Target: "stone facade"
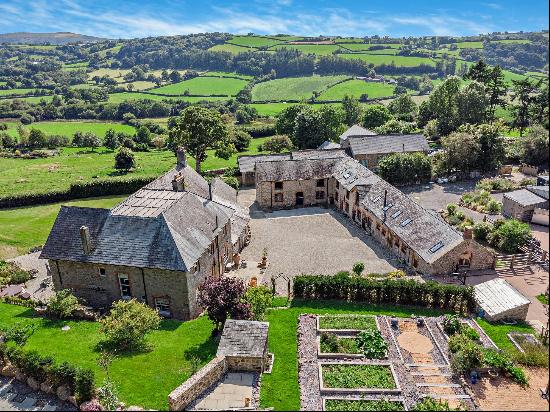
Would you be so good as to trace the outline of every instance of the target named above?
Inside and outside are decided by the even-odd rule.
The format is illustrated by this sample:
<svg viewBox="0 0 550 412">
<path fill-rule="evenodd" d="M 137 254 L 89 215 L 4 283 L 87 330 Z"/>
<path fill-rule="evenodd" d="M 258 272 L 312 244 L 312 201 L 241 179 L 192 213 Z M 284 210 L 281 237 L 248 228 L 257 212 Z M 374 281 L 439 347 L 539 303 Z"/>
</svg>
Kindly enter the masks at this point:
<svg viewBox="0 0 550 412">
<path fill-rule="evenodd" d="M 548 209 L 550 203 L 541 198 L 541 203 L 537 204 L 533 204 L 524 206 L 514 200 L 504 196 L 503 199 L 503 212 L 502 212 L 504 216 L 513 218 L 527 222 L 530 222 L 533 216 L 534 212 L 536 208 Z"/>
<path fill-rule="evenodd" d="M 155 308 L 164 308 L 168 305 L 169 311 L 161 311 L 164 316 L 182 320 L 188 320 L 199 316 L 202 310 L 197 304 L 196 297 L 198 286 L 210 276 L 222 276 L 226 263 L 231 259 L 233 252 L 231 240 L 231 226 L 228 222 L 215 238 L 210 247 L 202 254 L 194 268 L 189 272 L 183 272 L 125 266 L 57 260 L 49 260 L 49 266 L 55 290 L 69 289 L 89 306 L 105 310 L 109 308 L 113 302 L 125 298 L 134 298 Z M 130 294 L 123 297 L 120 279 L 121 275 L 127 277 Z"/>
<path fill-rule="evenodd" d="M 312 179 L 310 180 L 287 181 L 277 182 L 259 182 L 256 187 L 257 193 L 257 199 L 261 208 L 266 209 L 285 209 L 303 206 L 319 206 L 328 204 L 328 183 L 329 179 Z"/>
</svg>

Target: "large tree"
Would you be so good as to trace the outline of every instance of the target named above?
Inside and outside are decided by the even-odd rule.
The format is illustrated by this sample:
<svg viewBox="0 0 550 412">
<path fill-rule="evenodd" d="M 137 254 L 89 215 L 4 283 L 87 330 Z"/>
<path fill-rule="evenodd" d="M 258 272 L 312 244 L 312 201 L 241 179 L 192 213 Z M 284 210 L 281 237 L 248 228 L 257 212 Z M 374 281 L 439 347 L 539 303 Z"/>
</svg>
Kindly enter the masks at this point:
<svg viewBox="0 0 550 412">
<path fill-rule="evenodd" d="M 510 127 L 519 129 L 520 137 L 523 136 L 523 132 L 530 125 L 530 112 L 534 98 L 534 93 L 537 89 L 537 85 L 533 83 L 527 78 L 520 80 L 512 80 L 513 88 L 512 98 L 514 102 L 512 108 L 513 118 Z"/>
<path fill-rule="evenodd" d="M 345 95 L 342 101 L 342 108 L 344 112 L 344 123 L 349 126 L 352 126 L 359 123 L 361 115 L 361 108 L 360 104 L 358 100 L 352 96 Z"/>
<path fill-rule="evenodd" d="M 429 102 L 429 107 L 432 114 L 438 121 L 438 133 L 443 136 L 455 131 L 460 124 L 457 99 L 460 88 L 461 79 L 455 76 L 450 76 L 435 88 L 430 95 Z"/>
<path fill-rule="evenodd" d="M 308 107 L 307 105 L 303 104 L 298 104 L 296 105 L 292 105 L 286 108 L 280 112 L 277 116 L 276 126 L 276 130 L 278 134 L 283 134 L 290 135 L 294 132 L 295 122 L 296 118 L 301 111 Z"/>
<path fill-rule="evenodd" d="M 495 66 L 490 72 L 487 80 L 485 84 L 487 95 L 489 100 L 486 118 L 491 124 L 495 118 L 495 112 L 497 107 L 506 107 L 506 102 L 505 98 L 507 91 L 506 82 L 505 84 L 504 75 L 500 66 Z"/>
<path fill-rule="evenodd" d="M 316 148 L 325 141 L 331 141 L 335 140 L 342 128 L 342 119 L 343 115 L 340 110 L 331 106 L 325 106 L 317 110 L 307 106 L 296 116 L 294 129 L 291 138 L 295 147 L 302 149 L 309 149 Z"/>
<path fill-rule="evenodd" d="M 488 103 L 488 99 L 486 95 L 484 86 L 480 83 L 476 81 L 473 81 L 460 90 L 457 96 L 458 115 L 460 123 L 478 124 L 484 121 Z"/>
<path fill-rule="evenodd" d="M 206 108 L 198 106 L 188 106 L 173 123 L 169 133 L 170 143 L 172 147 L 182 146 L 189 154 L 195 158 L 195 170 L 200 173 L 201 169 L 201 164 L 207 159 L 207 149 L 214 149 L 216 156 L 227 160 L 235 151 L 234 145 L 231 141 L 231 135 L 219 112 Z"/>
<path fill-rule="evenodd" d="M 390 112 L 385 106 L 379 105 L 369 105 L 365 110 L 363 118 L 363 126 L 372 129 L 381 126 L 388 121 L 392 119 L 392 116 Z"/>
</svg>

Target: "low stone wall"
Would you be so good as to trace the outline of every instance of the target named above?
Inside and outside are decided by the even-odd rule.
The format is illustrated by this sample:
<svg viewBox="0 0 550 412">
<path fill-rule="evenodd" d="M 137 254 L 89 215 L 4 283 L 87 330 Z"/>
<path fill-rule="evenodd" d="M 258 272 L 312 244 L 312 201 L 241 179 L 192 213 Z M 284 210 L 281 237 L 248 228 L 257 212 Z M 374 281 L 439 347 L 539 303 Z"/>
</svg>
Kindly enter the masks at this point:
<svg viewBox="0 0 550 412">
<path fill-rule="evenodd" d="M 263 372 L 265 361 L 262 357 L 252 357 L 230 356 L 225 357 L 228 370 L 234 371 L 257 372 Z"/>
<path fill-rule="evenodd" d="M 216 383 L 226 372 L 228 368 L 225 357 L 216 357 L 181 385 L 172 391 L 168 396 L 169 404 L 169 409 L 172 411 L 179 411 L 183 410 L 202 393 L 212 385 Z"/>
</svg>

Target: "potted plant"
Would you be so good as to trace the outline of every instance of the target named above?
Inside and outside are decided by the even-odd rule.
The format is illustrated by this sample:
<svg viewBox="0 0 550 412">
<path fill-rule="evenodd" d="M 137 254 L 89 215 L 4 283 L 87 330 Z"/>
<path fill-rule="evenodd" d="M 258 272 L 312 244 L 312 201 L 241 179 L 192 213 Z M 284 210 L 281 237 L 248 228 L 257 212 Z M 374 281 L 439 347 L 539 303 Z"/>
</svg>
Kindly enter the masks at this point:
<svg viewBox="0 0 550 412">
<path fill-rule="evenodd" d="M 264 268 L 267 267 L 267 248 L 264 248 L 262 254 L 262 258 L 261 262 L 260 267 Z"/>
</svg>

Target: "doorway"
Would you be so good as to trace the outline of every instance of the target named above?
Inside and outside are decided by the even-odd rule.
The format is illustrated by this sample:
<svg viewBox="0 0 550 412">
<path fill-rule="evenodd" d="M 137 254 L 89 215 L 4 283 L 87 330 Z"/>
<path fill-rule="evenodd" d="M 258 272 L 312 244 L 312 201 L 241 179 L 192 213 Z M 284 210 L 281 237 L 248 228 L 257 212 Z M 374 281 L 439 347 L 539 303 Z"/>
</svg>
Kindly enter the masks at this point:
<svg viewBox="0 0 550 412">
<path fill-rule="evenodd" d="M 304 202 L 304 197 L 303 192 L 297 192 L 296 195 L 296 206 L 303 206 Z"/>
</svg>

